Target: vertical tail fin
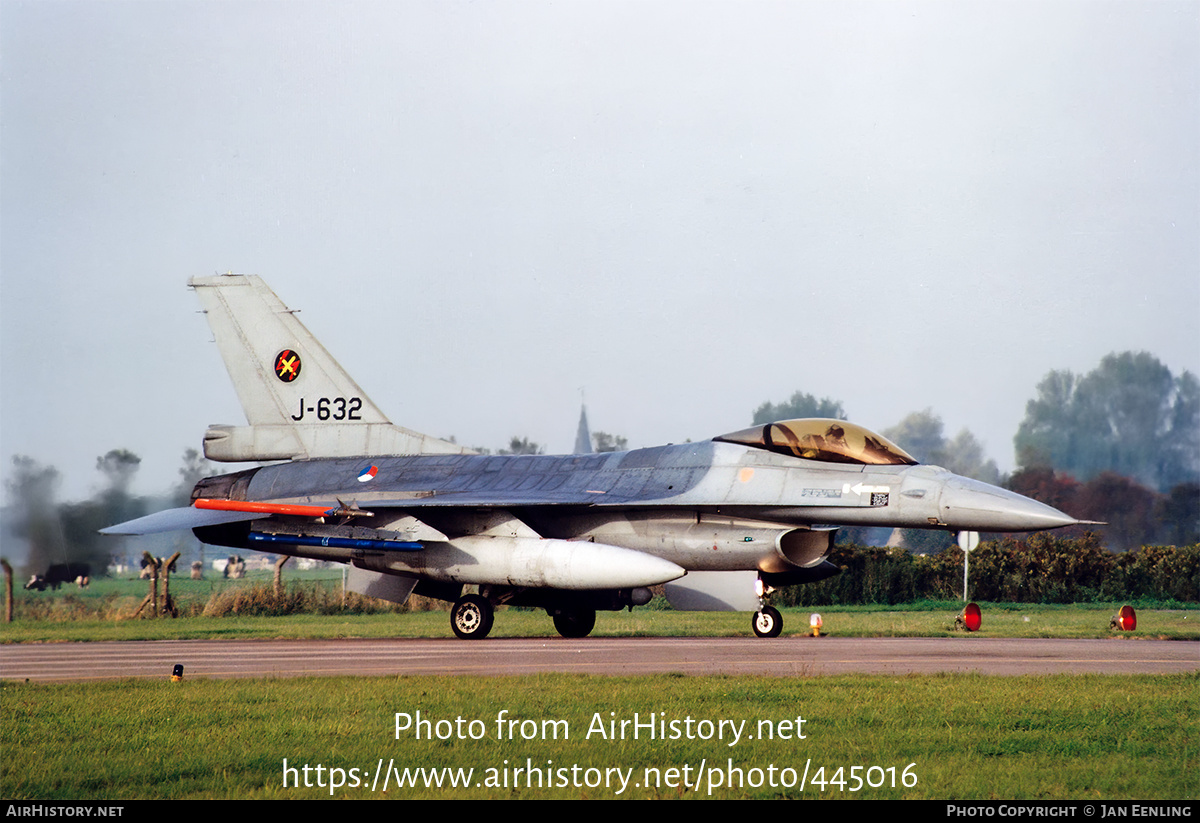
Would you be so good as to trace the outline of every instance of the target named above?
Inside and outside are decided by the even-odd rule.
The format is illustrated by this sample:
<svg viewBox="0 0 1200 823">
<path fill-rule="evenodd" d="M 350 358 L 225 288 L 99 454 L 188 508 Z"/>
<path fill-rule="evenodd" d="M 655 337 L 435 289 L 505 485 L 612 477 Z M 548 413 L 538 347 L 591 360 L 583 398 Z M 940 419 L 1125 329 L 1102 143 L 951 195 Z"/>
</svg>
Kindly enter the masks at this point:
<svg viewBox="0 0 1200 823">
<path fill-rule="evenodd" d="M 209 459 L 228 462 L 385 454 L 458 453 L 469 451 L 455 444 L 394 426 L 259 276 L 223 275 L 189 280 L 199 298 L 248 421 L 248 427 L 211 426 L 205 434 L 204 451 Z"/>
</svg>

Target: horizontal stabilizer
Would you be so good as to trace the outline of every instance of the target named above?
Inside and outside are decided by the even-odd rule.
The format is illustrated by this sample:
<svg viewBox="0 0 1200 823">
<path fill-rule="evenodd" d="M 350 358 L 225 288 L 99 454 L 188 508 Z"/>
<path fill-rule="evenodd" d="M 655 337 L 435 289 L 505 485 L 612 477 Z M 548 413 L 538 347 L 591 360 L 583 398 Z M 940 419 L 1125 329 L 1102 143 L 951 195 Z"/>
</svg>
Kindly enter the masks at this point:
<svg viewBox="0 0 1200 823">
<path fill-rule="evenodd" d="M 241 511 L 224 511 L 202 510 L 190 506 L 166 510 L 102 529 L 99 533 L 110 535 L 143 535 L 186 530 L 235 522 L 266 518 L 270 514 Z"/>
</svg>

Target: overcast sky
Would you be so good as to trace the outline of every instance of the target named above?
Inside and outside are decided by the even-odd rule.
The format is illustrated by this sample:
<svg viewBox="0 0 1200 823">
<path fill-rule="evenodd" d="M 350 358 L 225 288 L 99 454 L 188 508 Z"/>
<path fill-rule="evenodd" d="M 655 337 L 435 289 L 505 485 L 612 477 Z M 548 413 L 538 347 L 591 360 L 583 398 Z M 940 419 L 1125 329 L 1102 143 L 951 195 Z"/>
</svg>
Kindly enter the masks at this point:
<svg viewBox="0 0 1200 823">
<path fill-rule="evenodd" d="M 63 497 L 83 497 L 100 483 L 95 457 L 119 446 L 144 458 L 136 490 L 146 494 L 175 482 L 184 449 L 198 446 L 206 424 L 245 422 L 187 278 L 226 271 L 261 274 L 397 424 L 493 449 L 525 435 L 560 453 L 572 447 L 583 386 L 592 428 L 626 435 L 632 447 L 707 438 L 748 425 L 755 406 L 802 391 L 841 400 L 852 420 L 880 430 L 927 406 L 944 418 L 948 436 L 969 427 L 1004 470 L 1013 468 L 1012 438 L 1038 382 L 1051 368 L 1090 372 L 1109 351 L 1149 350 L 1177 373 L 1200 370 L 1200 29 L 1196 2 L 366 2 L 0 2 L 0 449 L 6 478 L 15 453 L 54 465 L 65 475 Z"/>
</svg>

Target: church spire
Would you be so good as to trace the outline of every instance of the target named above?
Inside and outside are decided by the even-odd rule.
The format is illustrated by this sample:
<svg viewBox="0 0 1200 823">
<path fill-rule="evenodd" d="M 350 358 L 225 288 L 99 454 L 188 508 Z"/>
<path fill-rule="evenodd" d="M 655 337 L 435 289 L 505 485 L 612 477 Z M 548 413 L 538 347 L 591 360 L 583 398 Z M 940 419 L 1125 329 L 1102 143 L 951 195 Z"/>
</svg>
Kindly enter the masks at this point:
<svg viewBox="0 0 1200 823">
<path fill-rule="evenodd" d="M 574 453 L 579 454 L 589 454 L 593 452 L 591 440 L 591 436 L 586 413 L 586 405 L 581 402 L 581 411 L 574 448 Z"/>
</svg>

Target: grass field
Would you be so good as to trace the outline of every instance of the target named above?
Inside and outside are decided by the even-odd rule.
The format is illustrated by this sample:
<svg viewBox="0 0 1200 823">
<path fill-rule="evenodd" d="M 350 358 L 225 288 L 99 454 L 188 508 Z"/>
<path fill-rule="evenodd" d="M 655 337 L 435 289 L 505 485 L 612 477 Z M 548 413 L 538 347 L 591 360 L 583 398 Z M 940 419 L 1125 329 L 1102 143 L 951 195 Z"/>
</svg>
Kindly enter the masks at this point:
<svg viewBox="0 0 1200 823">
<path fill-rule="evenodd" d="M 1197 797 L 1197 677 L 837 677 L 825 678 L 681 677 L 615 678 L 545 675 L 522 678 L 347 678 L 294 680 L 149 682 L 44 686 L 4 684 L 0 689 L 0 739 L 4 752 L 0 792 L 12 799 L 259 798 L 547 798 L 677 797 L 692 798 L 1179 799 Z M 636 716 L 643 724 L 636 740 L 628 723 L 622 740 L 619 722 Z M 391 781 L 387 791 L 374 779 L 381 762 Z M 458 772 L 474 769 L 465 786 L 450 787 Z M 652 737 L 645 720 L 659 723 Z"/>
<path fill-rule="evenodd" d="M 1200 676 L 992 677 L 967 675 L 764 678 L 663 676 L 636 678 L 542 675 L 517 678 L 408 677 L 109 683 L 50 685 L 0 683 L 0 796 L 37 801 L 230 798 L 471 798 L 498 799 L 651 798 L 761 798 L 1195 800 L 1200 791 Z M 0 628 L 3 642 L 234 637 L 449 637 L 446 612 L 126 619 L 145 591 L 145 582 L 113 581 L 84 593 L 39 601 L 42 619 L 26 618 Z M 1117 603 L 1062 606 L 983 604 L 983 637 L 1104 637 Z M 907 606 L 821 608 L 827 633 L 836 636 L 934 636 L 951 634 L 960 604 L 949 602 Z M 596 635 L 750 636 L 748 615 L 640 610 L 599 614 Z M 1136 636 L 1200 640 L 1200 609 L 1143 603 Z M 500 610 L 495 636 L 551 636 L 554 629 L 542 611 Z M 810 610 L 785 610 L 786 633 L 805 633 Z M 202 581 L 192 594 L 172 584 L 185 598 L 210 599 L 216 586 Z M 71 619 L 72 610 L 107 616 Z"/>
</svg>

